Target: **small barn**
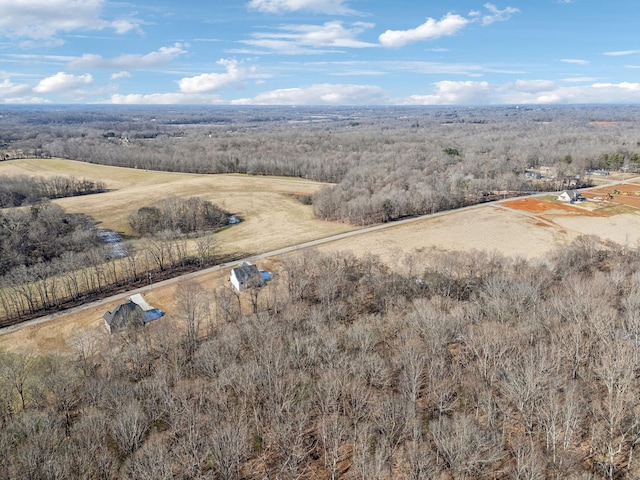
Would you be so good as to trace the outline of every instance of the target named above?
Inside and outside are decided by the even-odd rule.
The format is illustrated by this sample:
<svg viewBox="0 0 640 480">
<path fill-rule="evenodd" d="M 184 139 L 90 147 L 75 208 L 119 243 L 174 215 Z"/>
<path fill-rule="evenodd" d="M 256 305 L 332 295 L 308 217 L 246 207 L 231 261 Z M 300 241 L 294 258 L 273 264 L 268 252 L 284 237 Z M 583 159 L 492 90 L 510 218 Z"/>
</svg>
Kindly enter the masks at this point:
<svg viewBox="0 0 640 480">
<path fill-rule="evenodd" d="M 232 284 L 238 291 L 242 291 L 248 288 L 261 286 L 264 282 L 263 276 L 257 266 L 248 262 L 242 262 L 239 266 L 232 269 L 230 275 L 230 280 Z"/>
<path fill-rule="evenodd" d="M 142 326 L 164 315 L 162 311 L 149 305 L 144 299 L 141 294 L 134 294 L 128 298 L 126 302 L 117 306 L 112 312 L 105 313 L 103 317 L 105 323 L 105 327 L 109 333 L 113 333 L 115 330 L 124 328 L 128 326 L 134 326 L 132 327 Z"/>
</svg>

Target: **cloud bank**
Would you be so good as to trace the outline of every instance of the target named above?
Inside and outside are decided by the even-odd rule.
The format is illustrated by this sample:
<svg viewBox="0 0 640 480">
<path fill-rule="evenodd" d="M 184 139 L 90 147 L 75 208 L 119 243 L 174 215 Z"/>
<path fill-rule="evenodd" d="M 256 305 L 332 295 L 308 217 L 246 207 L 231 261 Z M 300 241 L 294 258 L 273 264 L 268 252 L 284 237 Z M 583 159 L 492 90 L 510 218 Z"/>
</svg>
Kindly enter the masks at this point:
<svg viewBox="0 0 640 480">
<path fill-rule="evenodd" d="M 61 32 L 68 32 L 80 30 L 100 30 L 108 28 L 120 34 L 139 29 L 139 24 L 133 19 L 122 18 L 111 21 L 103 20 L 102 15 L 105 0 L 0 0 L 0 36 L 12 38 L 25 38 L 37 40 L 51 39 Z"/>
</svg>

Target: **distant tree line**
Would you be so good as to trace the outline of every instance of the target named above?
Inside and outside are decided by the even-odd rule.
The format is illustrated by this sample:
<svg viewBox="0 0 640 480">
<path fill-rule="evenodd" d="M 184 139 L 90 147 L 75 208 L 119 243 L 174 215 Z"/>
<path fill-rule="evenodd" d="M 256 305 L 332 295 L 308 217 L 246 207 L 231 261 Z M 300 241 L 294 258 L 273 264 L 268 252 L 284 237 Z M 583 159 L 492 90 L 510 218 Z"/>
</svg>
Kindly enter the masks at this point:
<svg viewBox="0 0 640 480">
<path fill-rule="evenodd" d="M 237 295 L 229 287 L 212 289 L 189 283 L 178 288 L 174 313 L 143 328 L 124 329 L 113 335 L 80 332 L 70 340 L 74 356 L 0 353 L 0 468 L 3 478 L 223 479 L 300 478 L 384 479 L 584 478 L 601 479 L 637 478 L 639 474 L 640 414 L 637 403 L 640 392 L 639 250 L 602 245 L 592 237 L 580 237 L 573 245 L 556 251 L 546 263 L 513 260 L 482 252 L 416 253 L 399 260 L 393 271 L 373 257 L 306 252 L 289 259 L 273 281 L 252 293 Z"/>
<path fill-rule="evenodd" d="M 519 192 L 562 189 L 562 179 L 584 174 L 587 169 L 601 168 L 636 172 L 640 167 L 640 140 L 637 127 L 640 111 L 638 106 L 543 106 L 535 107 L 459 107 L 311 108 L 247 107 L 241 110 L 223 107 L 138 108 L 124 109 L 101 107 L 50 112 L 6 107 L 12 113 L 0 118 L 0 137 L 7 151 L 31 152 L 36 156 L 55 156 L 109 165 L 193 173 L 236 173 L 295 176 L 338 184 L 318 194 L 316 212 L 322 217 L 360 224 L 383 221 L 484 201 L 497 192 Z M 525 176 L 525 171 L 543 166 L 554 167 L 557 179 L 538 183 Z"/>
<path fill-rule="evenodd" d="M 135 233 L 142 236 L 156 234 L 166 231 L 187 234 L 215 229 L 228 224 L 229 213 L 209 201 L 196 197 L 189 198 L 168 198 L 154 206 L 142 207 L 130 215 L 129 224 Z"/>
<path fill-rule="evenodd" d="M 84 195 L 104 192 L 106 188 L 104 182 L 99 181 L 95 182 L 87 179 L 77 179 L 73 177 L 57 176 L 51 178 L 21 175 L 13 176 L 0 175 L 0 208 L 15 207 L 23 205 L 36 203 L 44 199 L 52 199 Z"/>
</svg>

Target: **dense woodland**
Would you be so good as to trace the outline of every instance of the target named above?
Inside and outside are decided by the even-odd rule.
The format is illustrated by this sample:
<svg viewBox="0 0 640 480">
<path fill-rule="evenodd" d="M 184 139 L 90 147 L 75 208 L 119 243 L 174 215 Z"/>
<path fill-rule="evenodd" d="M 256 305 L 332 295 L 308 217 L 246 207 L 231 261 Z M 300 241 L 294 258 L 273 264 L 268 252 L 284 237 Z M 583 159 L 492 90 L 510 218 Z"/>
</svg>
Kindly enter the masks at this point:
<svg viewBox="0 0 640 480">
<path fill-rule="evenodd" d="M 93 220 L 83 215 L 66 213 L 60 206 L 49 202 L 45 202 L 23 209 L 8 209 L 0 212 L 0 276 L 4 276 L 12 270 L 18 267 L 29 267 L 50 262 L 65 255 L 83 252 L 99 245 L 99 242 Z"/>
<path fill-rule="evenodd" d="M 515 194 L 530 191 L 562 189 L 565 178 L 581 176 L 589 169 L 637 171 L 640 166 L 640 135 L 637 128 L 640 106 L 434 107 L 316 108 L 268 107 L 57 107 L 4 107 L 0 114 L 0 153 L 6 158 L 25 156 L 55 156 L 111 165 L 195 173 L 237 172 L 264 175 L 289 175 L 336 183 L 316 195 L 315 211 L 322 218 L 365 224 L 437 211 L 486 200 L 495 192 Z M 524 175 L 528 168 L 553 167 L 556 178 L 536 182 Z"/>
<path fill-rule="evenodd" d="M 309 479 L 608 478 L 639 478 L 640 399 L 640 251 L 584 237 L 541 262 L 529 262 L 481 252 L 412 253 L 392 268 L 373 258 L 307 252 L 287 260 L 276 278 L 264 287 L 239 294 L 227 287 L 211 291 L 187 282 L 177 290 L 175 313 L 144 328 L 125 329 L 111 336 L 81 332 L 71 340 L 74 356 L 0 354 L 0 479 L 133 478 Z M 5 158 L 57 156 L 105 164 L 177 171 L 291 175 L 333 182 L 311 199 L 319 216 L 363 225 L 483 201 L 496 192 L 511 193 L 558 188 L 593 168 L 637 172 L 640 148 L 639 107 L 565 107 L 306 109 L 278 108 L 34 108 L 4 107 L 0 112 L 0 153 Z M 14 268 L 4 259 L 0 298 L 4 313 L 18 320 L 87 296 L 146 282 L 149 276 L 205 266 L 214 259 L 215 243 L 210 235 L 198 238 L 189 250 L 186 237 L 153 220 L 161 209 L 142 212 L 144 221 L 164 229 L 128 246 L 126 258 L 110 257 L 107 246 L 95 246 L 95 228 L 74 230 L 84 222 L 46 203 L 1 211 L 3 253 L 36 262 Z M 71 238 L 90 249 L 53 245 L 46 233 L 63 225 Z M 524 174 L 543 165 L 556 173 L 539 181 Z"/>
<path fill-rule="evenodd" d="M 540 264 L 476 252 L 408 256 L 395 274 L 374 258 L 356 258 L 348 254 L 323 255 L 307 252 L 289 260 L 276 280 L 239 301 L 230 288 L 209 291 L 191 283 L 179 288 L 175 316 L 111 336 L 80 334 L 73 339 L 74 358 L 0 354 L 0 478 L 254 479 L 260 478 L 431 479 L 470 478 L 541 479 L 637 478 L 640 473 L 639 355 L 640 325 L 640 251 L 605 247 L 587 236 Z M 253 301 L 259 312 L 251 315 Z"/>
</svg>

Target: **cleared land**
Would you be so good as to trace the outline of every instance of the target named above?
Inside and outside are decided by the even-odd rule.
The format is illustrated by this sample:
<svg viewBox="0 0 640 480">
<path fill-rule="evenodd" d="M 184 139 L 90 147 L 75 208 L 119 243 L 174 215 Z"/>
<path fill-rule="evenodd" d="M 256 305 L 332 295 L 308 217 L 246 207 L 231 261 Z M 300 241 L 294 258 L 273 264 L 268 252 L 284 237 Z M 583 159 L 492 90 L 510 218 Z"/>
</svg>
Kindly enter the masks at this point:
<svg viewBox="0 0 640 480">
<path fill-rule="evenodd" d="M 243 219 L 241 223 L 228 228 L 215 236 L 223 253 L 240 252 L 252 253 L 271 250 L 355 229 L 349 225 L 315 219 L 311 206 L 303 205 L 294 197 L 299 194 L 311 195 L 324 184 L 317 182 L 292 178 L 237 175 L 200 175 L 160 172 L 96 165 L 73 161 L 56 159 L 37 159 L 0 162 L 0 175 L 72 176 L 97 181 L 103 181 L 109 191 L 101 194 L 54 200 L 70 213 L 85 213 L 98 221 L 101 227 L 130 235 L 128 218 L 131 213 L 144 206 L 150 206 L 169 197 L 189 197 L 196 196 L 212 202 Z"/>
<path fill-rule="evenodd" d="M 112 191 L 104 194 L 56 201 L 70 211 L 87 213 L 100 221 L 104 227 L 126 232 L 126 218 L 131 211 L 171 195 L 180 196 L 201 196 L 242 217 L 245 221 L 216 235 L 222 250 L 252 253 L 264 252 L 352 230 L 352 226 L 313 219 L 311 208 L 298 202 L 292 195 L 313 193 L 322 184 L 296 179 L 254 177 L 231 175 L 204 176 L 141 171 L 99 166 L 60 160 L 31 160 L 0 163 L 0 174 L 68 175 L 104 181 Z M 374 254 L 393 267 L 401 267 L 407 256 L 414 254 L 421 261 L 428 261 L 429 254 L 435 251 L 481 250 L 530 259 L 543 259 L 551 250 L 571 242 L 579 235 L 590 234 L 631 246 L 640 244 L 640 209 L 619 200 L 618 194 L 612 200 L 599 202 L 589 201 L 571 205 L 557 201 L 554 196 L 532 197 L 505 201 L 439 215 L 329 243 L 315 248 L 325 251 L 351 251 L 359 255 Z M 114 301 L 108 304 L 61 316 L 44 324 L 27 327 L 0 337 L 0 346 L 8 350 L 70 352 L 73 336 L 80 332 L 93 332 L 107 343 L 108 336 L 103 328 L 102 315 L 120 302 Z M 177 321 L 171 318 L 173 312 L 176 284 L 153 288 L 144 294 L 149 303 L 168 313 L 160 322 L 179 328 Z M 196 278 L 205 289 L 228 288 L 228 268 Z M 258 262 L 260 267 L 276 272 L 286 256 Z M 615 186 L 585 193 L 589 198 L 604 197 Z"/>
</svg>

